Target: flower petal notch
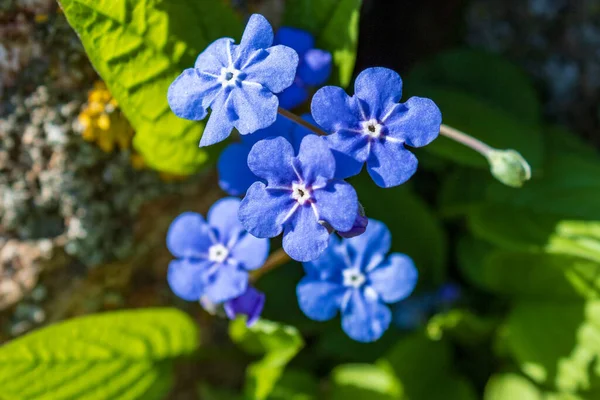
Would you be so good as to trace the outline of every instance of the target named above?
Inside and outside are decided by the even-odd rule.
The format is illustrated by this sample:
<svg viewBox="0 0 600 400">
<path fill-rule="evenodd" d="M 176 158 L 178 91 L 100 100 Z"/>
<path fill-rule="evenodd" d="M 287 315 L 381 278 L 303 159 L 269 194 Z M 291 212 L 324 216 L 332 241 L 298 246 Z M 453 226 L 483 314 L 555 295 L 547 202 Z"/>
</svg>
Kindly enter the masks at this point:
<svg viewBox="0 0 600 400">
<path fill-rule="evenodd" d="M 332 236 L 330 245 L 319 259 L 304 264 L 306 275 L 297 286 L 297 295 L 300 308 L 311 319 L 321 321 L 332 319 L 340 311 L 343 329 L 349 337 L 360 342 L 372 342 L 378 340 L 388 328 L 392 319 L 392 314 L 387 304 L 397 302 L 409 296 L 416 286 L 418 274 L 413 261 L 405 254 L 395 253 L 388 255 L 391 237 L 388 228 L 381 222 L 370 219 L 364 235 L 348 239 L 339 240 Z"/>
<path fill-rule="evenodd" d="M 297 154 L 292 144 L 283 137 L 270 137 L 260 141 L 253 146 L 248 157 L 248 167 L 261 180 L 252 184 L 240 206 L 239 219 L 246 230 L 256 237 L 267 238 L 277 236 L 283 232 L 283 248 L 290 257 L 298 261 L 308 261 L 316 259 L 327 247 L 329 240 L 327 225 L 338 231 L 350 231 L 353 227 L 358 207 L 357 195 L 353 187 L 347 183 L 334 177 L 335 167 L 335 159 L 324 139 L 316 135 L 307 135 L 302 139 Z"/>
<path fill-rule="evenodd" d="M 404 103 L 399 103 L 402 95 L 402 81 L 399 75 L 390 69 L 378 67 L 364 70 L 357 78 L 355 84 L 355 95 L 350 97 L 339 87 L 329 86 L 323 87 L 315 93 L 311 106 L 312 115 L 316 122 L 329 134 L 327 138 L 336 158 L 338 177 L 343 179 L 358 174 L 365 163 L 369 174 L 378 186 L 387 188 L 399 185 L 408 180 L 416 171 L 418 160 L 405 146 L 416 147 L 425 146 L 437 138 L 442 120 L 440 110 L 431 99 L 413 97 Z"/>
<path fill-rule="evenodd" d="M 248 271 L 258 268 L 265 262 L 269 251 L 269 239 L 259 239 L 247 233 L 237 219 L 240 202 L 238 198 L 225 198 L 216 202 L 208 212 L 208 222 L 199 214 L 191 212 L 183 213 L 173 221 L 167 234 L 167 246 L 172 254 L 177 258 L 170 263 L 167 278 L 170 287 L 177 296 L 188 301 L 198 301 L 202 299 L 210 303 L 219 304 L 242 296 L 248 290 Z"/>
<path fill-rule="evenodd" d="M 273 46 L 273 31 L 267 20 L 262 15 L 254 14 L 250 18 L 239 45 L 235 45 L 233 39 L 227 38 L 218 39 L 206 48 L 198 57 L 193 68 L 186 69 L 171 85 L 168 91 L 168 102 L 173 112 L 179 117 L 192 120 L 203 120 L 208 114 L 208 109 L 212 109 L 199 146 L 207 146 L 225 140 L 235 127 L 243 136 L 265 128 L 275 123 L 279 101 L 276 95 L 294 83 L 298 62 L 298 55 L 292 48 L 282 45 Z"/>
</svg>

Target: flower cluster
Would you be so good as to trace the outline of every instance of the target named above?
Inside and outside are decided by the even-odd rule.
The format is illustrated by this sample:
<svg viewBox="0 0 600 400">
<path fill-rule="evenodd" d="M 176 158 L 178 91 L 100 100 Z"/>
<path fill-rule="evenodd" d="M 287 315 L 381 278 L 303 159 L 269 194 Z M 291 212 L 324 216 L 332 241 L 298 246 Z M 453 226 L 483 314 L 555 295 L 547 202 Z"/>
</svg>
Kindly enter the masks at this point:
<svg viewBox="0 0 600 400">
<path fill-rule="evenodd" d="M 331 319 L 340 311 L 344 331 L 355 340 L 366 342 L 377 340 L 387 329 L 392 318 L 388 304 L 407 298 L 416 285 L 417 271 L 411 259 L 403 254 L 387 255 L 392 237 L 384 223 L 367 219 L 354 188 L 343 180 L 359 173 L 365 163 L 369 174 L 378 186 L 387 188 L 402 184 L 416 172 L 417 159 L 405 146 L 422 147 L 438 137 L 442 115 L 432 100 L 415 97 L 401 104 L 402 82 L 398 74 L 386 68 L 368 68 L 356 78 L 354 96 L 349 96 L 342 88 L 331 86 L 320 88 L 312 98 L 311 113 L 300 118 L 282 109 L 293 108 L 308 99 L 310 90 L 324 84 L 331 72 L 332 58 L 330 53 L 314 48 L 314 38 L 306 32 L 291 28 L 281 28 L 275 37 L 267 20 L 259 15 L 252 15 L 238 46 L 229 38 L 218 39 L 199 55 L 193 68 L 185 70 L 172 84 L 168 93 L 169 104 L 176 115 L 193 120 L 208 119 L 200 145 L 205 146 L 225 140 L 235 128 L 241 135 L 241 141 L 228 145 L 218 161 L 219 183 L 224 192 L 244 199 L 226 198 L 216 203 L 209 212 L 207 223 L 199 214 L 185 213 L 174 221 L 167 239 L 169 249 L 176 258 L 169 267 L 168 280 L 173 291 L 181 298 L 211 304 L 222 304 L 227 315 L 246 314 L 249 322 L 256 321 L 266 298 L 248 284 L 248 272 L 261 267 L 267 258 L 270 239 L 283 234 L 282 248 L 292 259 L 303 262 L 306 273 L 297 290 L 300 307 L 308 317 L 317 320 Z"/>
</svg>

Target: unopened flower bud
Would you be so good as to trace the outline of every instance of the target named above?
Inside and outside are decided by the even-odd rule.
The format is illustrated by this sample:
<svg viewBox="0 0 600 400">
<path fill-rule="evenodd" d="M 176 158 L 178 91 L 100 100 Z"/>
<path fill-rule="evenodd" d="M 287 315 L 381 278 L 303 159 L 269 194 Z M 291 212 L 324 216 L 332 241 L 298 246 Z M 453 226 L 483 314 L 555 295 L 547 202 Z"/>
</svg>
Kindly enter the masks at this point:
<svg viewBox="0 0 600 400">
<path fill-rule="evenodd" d="M 492 150 L 486 155 L 490 164 L 490 169 L 493 176 L 505 185 L 513 187 L 522 187 L 525 181 L 529 180 L 531 177 L 531 168 L 527 162 L 519 152 L 511 149 L 507 150 Z"/>
</svg>

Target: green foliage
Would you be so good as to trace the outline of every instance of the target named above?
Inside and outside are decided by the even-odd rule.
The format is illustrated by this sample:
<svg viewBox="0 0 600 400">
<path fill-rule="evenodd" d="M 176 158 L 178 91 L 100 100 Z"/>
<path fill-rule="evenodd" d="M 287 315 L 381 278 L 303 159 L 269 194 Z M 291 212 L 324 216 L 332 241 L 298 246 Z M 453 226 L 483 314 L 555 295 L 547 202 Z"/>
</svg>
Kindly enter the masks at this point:
<svg viewBox="0 0 600 400">
<path fill-rule="evenodd" d="M 362 0 L 287 0 L 284 21 L 284 25 L 291 26 L 306 30 L 312 33 L 316 39 L 316 46 L 329 51 L 333 54 L 334 70 L 332 81 L 335 84 L 339 84 L 344 87 L 348 86 L 351 81 L 356 57 L 356 51 L 358 42 L 359 14 Z"/>
<path fill-rule="evenodd" d="M 287 363 L 300 351 L 304 344 L 302 337 L 296 328 L 260 319 L 252 327 L 248 328 L 243 317 L 231 322 L 229 331 L 231 339 L 250 354 L 259 355 L 265 354 L 262 359 L 249 365 L 246 372 L 246 385 L 245 392 L 248 397 L 254 399 L 265 399 L 270 395 L 281 376 Z"/>
<path fill-rule="evenodd" d="M 386 365 L 360 364 L 344 364 L 335 368 L 331 374 L 331 380 L 333 385 L 330 397 L 333 400 L 390 400 L 402 398 L 402 388 L 400 383 L 390 368 Z"/>
<path fill-rule="evenodd" d="M 204 124 L 178 118 L 170 111 L 166 97 L 169 84 L 186 68 L 192 67 L 196 56 L 212 41 L 223 36 L 238 38 L 242 30 L 242 22 L 229 7 L 219 0 L 183 0 L 179 1 L 157 0 L 59 0 L 69 22 L 79 35 L 92 63 L 105 82 L 135 130 L 134 145 L 150 166 L 160 170 L 178 174 L 189 174 L 197 171 L 199 167 L 207 161 L 208 153 L 198 147 Z"/>
<path fill-rule="evenodd" d="M 57 324 L 32 333 L 0 347 L 0 397 L 4 400 L 77 400 L 92 399 L 105 400 L 161 399 L 169 392 L 173 377 L 173 361 L 178 357 L 188 355 L 197 350 L 199 345 L 197 328 L 187 315 L 173 309 L 148 309 L 137 311 L 123 311 L 84 317 Z"/>
</svg>

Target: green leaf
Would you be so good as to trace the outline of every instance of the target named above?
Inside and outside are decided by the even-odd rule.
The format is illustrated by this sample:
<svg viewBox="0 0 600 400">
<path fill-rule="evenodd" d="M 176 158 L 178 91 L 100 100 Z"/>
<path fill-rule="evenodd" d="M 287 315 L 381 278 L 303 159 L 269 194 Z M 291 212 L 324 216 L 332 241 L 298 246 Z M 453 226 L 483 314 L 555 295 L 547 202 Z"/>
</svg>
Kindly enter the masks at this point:
<svg viewBox="0 0 600 400">
<path fill-rule="evenodd" d="M 541 107 L 535 89 L 531 80 L 521 69 L 500 56 L 471 49 L 458 49 L 441 53 L 434 58 L 418 65 L 413 69 L 406 79 L 408 90 L 416 96 L 423 96 L 417 91 L 412 89 L 413 84 L 416 88 L 424 85 L 453 90 L 457 90 L 472 95 L 480 100 L 530 124 L 537 124 L 540 119 Z"/>
<path fill-rule="evenodd" d="M 502 149 L 515 149 L 528 161 L 535 173 L 542 161 L 543 148 L 540 125 L 535 123 L 527 122 L 510 114 L 504 110 L 489 104 L 477 97 L 460 91 L 432 86 L 419 86 L 417 92 L 419 96 L 432 98 L 442 111 L 443 122 L 478 139 L 495 148 Z M 489 169 L 488 161 L 475 151 L 444 136 L 441 136 L 425 148 L 437 155 L 466 166 Z"/>
<path fill-rule="evenodd" d="M 287 364 L 300 350 L 304 344 L 303 340 L 297 329 L 291 326 L 282 325 L 272 321 L 260 320 L 248 328 L 243 318 L 239 318 L 231 322 L 229 331 L 231 339 L 249 353 L 257 355 L 265 354 L 262 359 L 248 366 L 246 373 L 247 377 L 245 392 L 248 397 L 254 399 L 266 399 L 272 391 L 282 374 Z"/>
<path fill-rule="evenodd" d="M 444 217 L 452 218 L 465 215 L 472 210 L 472 208 L 483 202 L 485 198 L 487 185 L 493 181 L 489 172 L 476 169 L 460 167 L 444 175 L 441 189 L 439 190 L 438 201 L 440 212 Z"/>
<path fill-rule="evenodd" d="M 207 0 L 59 0 L 69 22 L 78 34 L 92 63 L 105 82 L 135 130 L 134 145 L 150 166 L 160 170 L 178 174 L 189 174 L 197 171 L 199 167 L 207 161 L 207 152 L 198 147 L 204 124 L 178 118 L 171 111 L 167 102 L 167 90 L 172 81 L 186 68 L 193 66 L 195 58 L 213 40 L 224 36 L 239 37 L 242 29 L 241 21 L 223 1 Z"/>
<path fill-rule="evenodd" d="M 194 322 L 185 314 L 174 309 L 147 309 L 136 311 L 123 311 L 89 316 L 71 320 L 39 330 L 0 347 L 0 398 L 8 400 L 78 400 L 93 399 L 104 400 L 161 399 L 169 392 L 173 378 L 173 359 L 190 354 L 199 348 L 198 333 Z"/>
<path fill-rule="evenodd" d="M 531 381 L 520 375 L 512 373 L 493 375 L 486 385 L 484 396 L 484 400 L 512 400 L 516 399 L 523 400 L 544 400 L 541 391 Z"/>
<path fill-rule="evenodd" d="M 331 379 L 333 386 L 331 390 L 331 400 L 392 400 L 402 398 L 402 388 L 400 383 L 391 369 L 387 365 L 359 364 L 343 364 L 334 368 L 331 374 Z"/>
<path fill-rule="evenodd" d="M 319 398 L 319 391 L 318 382 L 316 378 L 306 371 L 300 370 L 287 369 L 276 384 L 268 400 L 311 400 Z"/>
<path fill-rule="evenodd" d="M 419 281 L 435 284 L 445 283 L 447 242 L 444 232 L 439 221 L 423 201 L 414 195 L 407 186 L 401 186 L 384 190 L 376 186 L 365 172 L 364 173 L 350 181 L 358 193 L 359 200 L 363 206 L 368 217 L 385 222 L 392 234 L 392 251 L 404 253 L 412 257 L 415 262 L 420 274 Z"/>
<path fill-rule="evenodd" d="M 359 20 L 359 14 L 362 0 L 287 0 L 284 18 L 284 25 L 296 27 L 311 32 L 315 38 L 317 47 L 331 52 L 333 56 L 334 69 L 332 83 L 347 87 L 351 81 L 355 63 L 358 40 Z"/>
<path fill-rule="evenodd" d="M 589 301 L 585 303 L 563 302 L 552 303 L 551 302 L 519 302 L 511 312 L 508 319 L 505 340 L 508 348 L 524 373 L 537 383 L 571 393 L 593 391 L 597 393 L 600 388 L 600 365 L 597 361 L 600 357 L 600 301 Z"/>
<path fill-rule="evenodd" d="M 477 397 L 471 384 L 462 377 L 456 374 L 451 355 L 451 348 L 446 340 L 433 341 L 422 334 L 414 334 L 401 340 L 391 351 L 378 361 L 378 365 L 392 368 L 402 387 L 404 395 L 401 399 L 416 400 L 424 399 L 431 400 L 473 400 Z"/>
</svg>

